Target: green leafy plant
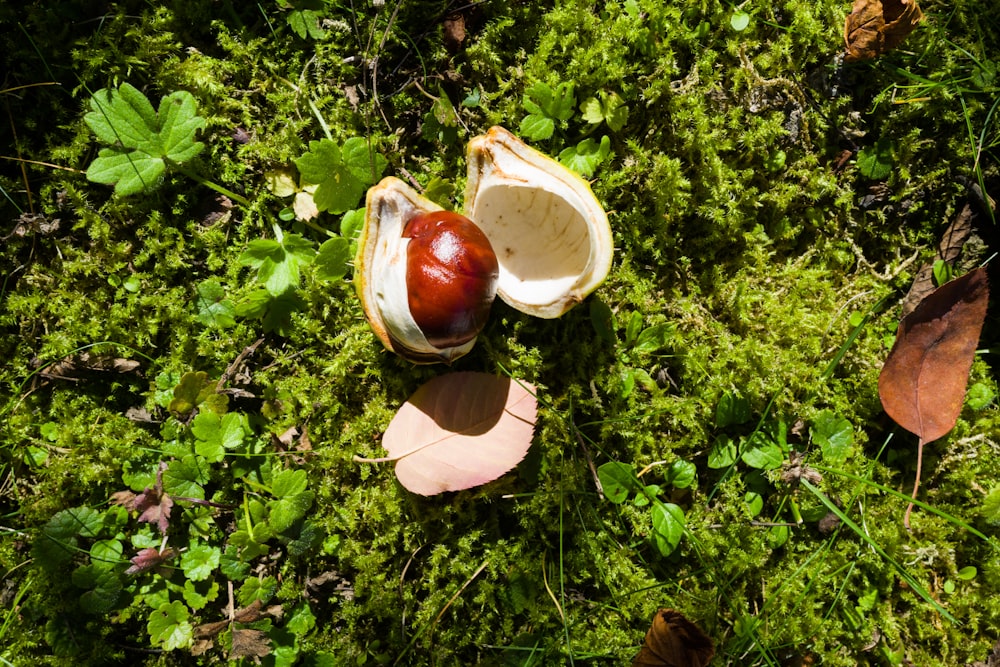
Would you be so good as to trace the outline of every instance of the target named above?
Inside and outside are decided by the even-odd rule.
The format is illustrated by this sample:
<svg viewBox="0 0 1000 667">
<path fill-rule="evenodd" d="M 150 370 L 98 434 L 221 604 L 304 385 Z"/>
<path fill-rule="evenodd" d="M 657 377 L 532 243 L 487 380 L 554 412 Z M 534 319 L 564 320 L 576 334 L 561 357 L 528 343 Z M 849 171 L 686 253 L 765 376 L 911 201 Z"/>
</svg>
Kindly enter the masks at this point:
<svg viewBox="0 0 1000 667">
<path fill-rule="evenodd" d="M 101 150 L 86 172 L 88 180 L 115 186 L 116 195 L 126 196 L 155 190 L 168 168 L 175 170 L 243 205 L 250 203 L 246 198 L 185 168 L 182 164 L 191 160 L 203 151 L 205 144 L 195 139 L 196 132 L 205 126 L 206 120 L 197 114 L 197 102 L 188 91 L 176 91 L 162 98 L 158 109 L 154 109 L 148 98 L 131 84 L 124 83 L 117 89 L 100 89 L 90 99 L 91 111 L 84 116 L 84 121 L 102 142 L 111 145 Z"/>
<path fill-rule="evenodd" d="M 892 173 L 894 143 L 890 138 L 882 137 L 874 145 L 861 149 L 857 156 L 857 164 L 859 172 L 866 178 L 872 180 L 881 180 L 886 178 Z"/>
<path fill-rule="evenodd" d="M 327 34 L 321 23 L 326 14 L 326 3 L 322 0 L 276 0 L 278 8 L 286 11 L 285 18 L 287 24 L 301 39 L 308 37 L 314 40 L 323 40 Z"/>
<path fill-rule="evenodd" d="M 592 325 L 599 338 L 616 348 L 616 357 L 619 363 L 619 376 L 621 380 L 620 396 L 627 399 L 634 390 L 637 383 L 648 391 L 653 392 L 659 391 L 657 385 L 643 364 L 652 356 L 661 354 L 668 350 L 676 331 L 676 326 L 671 323 L 663 323 L 644 327 L 644 319 L 639 312 L 634 312 L 629 315 L 625 327 L 623 340 L 619 341 L 615 315 L 606 304 L 598 299 L 593 299 L 590 308 L 590 317 Z"/>
<path fill-rule="evenodd" d="M 611 460 L 597 468 L 597 473 L 606 499 L 614 504 L 623 504 L 632 495 L 634 505 L 638 507 L 649 507 L 652 530 L 651 541 L 662 557 L 669 556 L 679 545 L 685 530 L 685 515 L 683 509 L 676 504 L 660 500 L 659 496 L 664 490 L 657 484 L 645 484 L 637 477 L 635 468 L 631 465 Z M 694 466 L 685 461 L 675 461 L 668 469 L 665 481 L 677 488 L 687 488 L 694 482 Z"/>
<path fill-rule="evenodd" d="M 581 103 L 580 108 L 583 119 L 594 126 L 604 122 L 614 132 L 619 132 L 624 128 L 628 120 L 628 107 L 620 96 L 614 92 L 599 91 L 598 96 L 588 98 Z"/>
<path fill-rule="evenodd" d="M 273 576 L 250 576 L 253 565 L 279 548 L 294 559 L 319 547 L 323 532 L 307 516 L 315 500 L 305 470 L 286 467 L 263 454 L 265 439 L 254 433 L 245 414 L 228 410 L 214 386 L 203 373 L 188 373 L 174 388 L 171 404 L 179 413 L 164 423 L 162 452 L 169 457 L 155 464 L 155 469 L 127 473 L 123 476 L 134 488 L 115 492 L 105 508 L 77 507 L 59 511 L 44 525 L 32 549 L 39 566 L 57 582 L 69 570 L 68 586 L 76 600 L 65 613 L 81 612 L 97 619 L 112 613 L 144 619 L 150 644 L 165 651 L 192 649 L 196 635 L 213 637 L 226 627 L 231 636 L 226 652 L 230 658 L 300 652 L 299 639 L 312 631 L 316 623 L 307 605 L 296 605 L 281 627 L 273 626 L 270 618 L 263 620 L 259 605 L 254 614 L 244 610 L 216 629 L 210 619 L 223 613 L 221 592 L 228 581 L 237 585 L 237 602 L 245 606 L 269 602 L 277 591 Z M 209 485 L 231 490 L 209 499 Z M 236 528 L 228 535 L 223 525 L 232 520 Z M 242 498 L 238 503 L 232 494 L 242 489 Z"/>
<path fill-rule="evenodd" d="M 560 163 L 577 172 L 586 179 L 592 176 L 599 165 L 608 160 L 611 154 L 611 145 L 609 136 L 603 135 L 599 143 L 591 138 L 584 139 L 575 146 L 569 147 L 560 152 L 558 159 Z"/>
<path fill-rule="evenodd" d="M 94 93 L 90 101 L 91 110 L 83 119 L 101 141 L 112 146 L 102 149 L 87 171 L 87 177 L 94 182 L 115 185 L 116 193 L 123 196 L 150 190 L 157 184 L 169 165 L 179 165 L 197 156 L 204 148 L 204 144 L 194 139 L 196 131 L 205 126 L 205 119 L 197 115 L 197 105 L 192 95 L 185 91 L 178 91 L 163 97 L 157 111 L 142 92 L 126 82 L 117 89 L 102 89 Z"/>
<path fill-rule="evenodd" d="M 367 188 L 379 180 L 388 163 L 384 157 L 372 150 L 368 141 L 359 137 L 353 137 L 346 140 L 342 147 L 329 138 L 311 141 L 307 152 L 294 161 L 305 182 L 318 185 L 313 196 L 319 210 L 334 213 L 343 213 L 355 207 Z"/>
<path fill-rule="evenodd" d="M 557 126 L 561 126 L 573 116 L 576 105 L 573 82 L 561 82 L 554 88 L 543 82 L 537 82 L 525 91 L 522 102 L 523 107 L 529 113 L 520 122 L 520 132 L 523 137 L 532 140 L 544 140 L 552 137 Z"/>
</svg>

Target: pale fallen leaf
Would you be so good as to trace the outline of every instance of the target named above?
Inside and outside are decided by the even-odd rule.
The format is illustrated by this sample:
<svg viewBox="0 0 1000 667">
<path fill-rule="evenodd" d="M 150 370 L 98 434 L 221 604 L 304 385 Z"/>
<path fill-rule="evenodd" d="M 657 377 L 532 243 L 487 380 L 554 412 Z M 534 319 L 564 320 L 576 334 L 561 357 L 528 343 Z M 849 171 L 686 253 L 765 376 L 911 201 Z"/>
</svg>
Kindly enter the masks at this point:
<svg viewBox="0 0 1000 667">
<path fill-rule="evenodd" d="M 516 466 L 525 456 L 531 444 L 537 412 L 537 403 L 531 386 L 484 373 L 458 372 L 436 377 L 418 389 L 400 409 L 385 432 L 382 443 L 390 455 L 382 459 L 355 459 L 362 462 L 396 462 L 395 472 L 401 484 L 414 493 L 428 495 L 471 488 L 496 479 Z"/>
<path fill-rule="evenodd" d="M 319 215 L 319 210 L 314 199 L 313 193 L 305 189 L 304 191 L 296 193 L 292 207 L 297 219 L 304 221 L 312 220 Z M 315 191 L 315 186 L 312 186 L 312 190 Z"/>
</svg>

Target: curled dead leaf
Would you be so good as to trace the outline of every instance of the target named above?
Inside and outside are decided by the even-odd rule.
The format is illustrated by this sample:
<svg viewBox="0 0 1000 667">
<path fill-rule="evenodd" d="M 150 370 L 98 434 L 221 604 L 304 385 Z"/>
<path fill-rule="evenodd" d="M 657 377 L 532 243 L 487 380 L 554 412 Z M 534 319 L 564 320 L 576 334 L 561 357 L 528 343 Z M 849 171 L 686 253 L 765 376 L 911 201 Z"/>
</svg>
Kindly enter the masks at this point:
<svg viewBox="0 0 1000 667">
<path fill-rule="evenodd" d="M 855 61 L 874 58 L 898 46 L 924 17 L 915 0 L 855 0 L 852 9 L 845 22 L 844 35 L 847 53 L 846 60 Z"/>
<path fill-rule="evenodd" d="M 706 667 L 714 655 L 713 643 L 703 630 L 676 610 L 662 608 L 657 611 L 639 654 L 633 659 L 632 667 Z"/>
</svg>

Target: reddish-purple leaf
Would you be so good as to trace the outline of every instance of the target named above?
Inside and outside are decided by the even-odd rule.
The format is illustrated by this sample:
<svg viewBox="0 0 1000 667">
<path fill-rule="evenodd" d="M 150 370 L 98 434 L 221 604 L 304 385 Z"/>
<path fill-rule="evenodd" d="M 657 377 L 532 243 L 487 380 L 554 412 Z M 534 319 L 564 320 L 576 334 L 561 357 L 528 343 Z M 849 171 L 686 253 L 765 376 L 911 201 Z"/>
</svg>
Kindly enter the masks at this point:
<svg viewBox="0 0 1000 667">
<path fill-rule="evenodd" d="M 129 497 L 130 492 L 124 491 L 112 495 L 112 502 L 118 502 L 131 511 L 139 512 L 138 520 L 156 524 L 161 534 L 165 534 L 169 526 L 170 511 L 174 503 L 170 496 L 163 491 L 162 476 L 167 467 L 166 462 L 161 462 L 158 469 L 155 486 L 145 488 L 142 493 Z"/>
<path fill-rule="evenodd" d="M 428 495 L 471 488 L 496 479 L 513 468 L 523 459 L 531 444 L 538 405 L 532 387 L 484 373 L 458 372 L 436 377 L 418 389 L 400 409 L 385 432 L 382 443 L 389 454 L 383 461 L 395 461 L 397 478 L 404 487 L 417 494 Z"/>
<path fill-rule="evenodd" d="M 138 554 L 129 560 L 133 565 L 125 571 L 125 575 L 132 575 L 141 573 L 157 567 L 176 556 L 177 552 L 171 548 L 166 548 L 162 552 L 154 548 L 145 548 L 136 553 Z"/>
<path fill-rule="evenodd" d="M 879 392 L 883 407 L 892 419 L 926 443 L 942 437 L 953 428 L 961 410 L 969 374 L 985 317 L 988 301 L 988 285 L 986 269 L 980 268 L 948 283 L 934 291 L 900 322 L 895 343 L 886 361 L 879 378 Z"/>
<path fill-rule="evenodd" d="M 639 654 L 633 659 L 632 667 L 706 667 L 714 655 L 714 647 L 710 638 L 694 623 L 675 610 L 662 608 L 657 611 Z"/>
</svg>

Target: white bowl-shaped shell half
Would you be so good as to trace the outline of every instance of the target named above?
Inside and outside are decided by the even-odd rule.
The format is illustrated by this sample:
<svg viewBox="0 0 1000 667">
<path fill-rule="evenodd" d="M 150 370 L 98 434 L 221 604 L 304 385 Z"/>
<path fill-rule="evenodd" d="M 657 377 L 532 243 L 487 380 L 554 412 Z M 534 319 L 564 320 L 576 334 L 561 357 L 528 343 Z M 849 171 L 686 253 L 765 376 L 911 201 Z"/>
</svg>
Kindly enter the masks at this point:
<svg viewBox="0 0 1000 667">
<path fill-rule="evenodd" d="M 475 338 L 457 347 L 438 348 L 429 343 L 410 313 L 406 279 L 407 249 L 410 239 L 402 236 L 406 223 L 417 214 L 443 210 L 440 206 L 422 196 L 404 182 L 394 177 L 387 177 L 368 190 L 364 225 L 358 241 L 358 250 L 355 259 L 355 278 L 356 288 L 371 327 L 386 348 L 415 363 L 449 363 L 469 352 L 475 344 Z"/>
<path fill-rule="evenodd" d="M 613 239 L 607 215 L 586 181 L 556 161 L 528 146 L 504 128 L 494 127 L 485 135 L 471 139 L 467 150 L 468 172 L 465 199 L 465 214 L 479 226 L 489 239 L 499 262 L 498 296 L 515 309 L 540 318 L 558 318 L 597 288 L 609 273 L 613 252 Z"/>
</svg>

